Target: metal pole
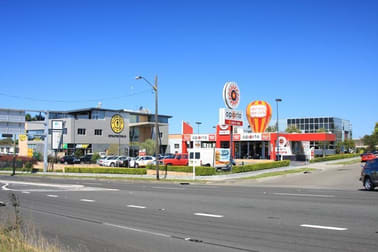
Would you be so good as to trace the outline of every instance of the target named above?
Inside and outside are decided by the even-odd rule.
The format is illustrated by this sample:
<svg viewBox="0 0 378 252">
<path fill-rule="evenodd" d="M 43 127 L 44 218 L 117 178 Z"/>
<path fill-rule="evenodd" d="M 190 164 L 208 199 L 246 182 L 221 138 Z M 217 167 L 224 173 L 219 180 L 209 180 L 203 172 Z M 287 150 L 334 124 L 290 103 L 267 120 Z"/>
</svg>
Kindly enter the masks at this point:
<svg viewBox="0 0 378 252">
<path fill-rule="evenodd" d="M 15 162 L 16 164 L 16 134 L 14 134 L 14 143 L 13 158 L 13 169 L 11 177 L 12 176 L 16 175 L 15 174 L 16 166 Z"/>
<path fill-rule="evenodd" d="M 45 118 L 44 127 L 45 125 L 44 134 L 45 138 L 44 139 L 44 168 L 44 172 L 47 172 L 48 166 L 48 122 L 49 112 L 47 111 L 45 111 Z"/>
<path fill-rule="evenodd" d="M 154 88 L 155 92 L 155 133 L 156 147 L 155 151 L 156 167 L 156 179 L 159 180 L 159 162 L 158 158 L 159 152 L 159 144 L 158 137 L 160 133 L 159 131 L 158 124 L 158 77 L 156 74 L 155 79 L 155 84 Z"/>
</svg>

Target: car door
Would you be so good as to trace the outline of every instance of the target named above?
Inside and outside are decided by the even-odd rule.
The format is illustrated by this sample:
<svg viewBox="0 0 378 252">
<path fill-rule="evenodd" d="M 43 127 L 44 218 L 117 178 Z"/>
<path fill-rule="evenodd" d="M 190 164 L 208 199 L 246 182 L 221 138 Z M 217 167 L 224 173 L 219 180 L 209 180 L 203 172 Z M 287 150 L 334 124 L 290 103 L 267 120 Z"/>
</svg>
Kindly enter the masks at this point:
<svg viewBox="0 0 378 252">
<path fill-rule="evenodd" d="M 378 183 L 378 159 L 374 159 L 376 160 L 371 161 L 371 173 L 372 179 L 374 184 L 377 185 Z"/>
</svg>

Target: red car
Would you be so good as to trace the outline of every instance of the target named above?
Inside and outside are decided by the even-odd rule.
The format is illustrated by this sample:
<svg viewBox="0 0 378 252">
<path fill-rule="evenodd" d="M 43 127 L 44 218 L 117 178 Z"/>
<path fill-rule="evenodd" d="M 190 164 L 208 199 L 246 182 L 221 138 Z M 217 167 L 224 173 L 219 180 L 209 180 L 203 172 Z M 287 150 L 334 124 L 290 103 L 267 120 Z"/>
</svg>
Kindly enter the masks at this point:
<svg viewBox="0 0 378 252">
<path fill-rule="evenodd" d="M 365 153 L 360 155 L 361 157 L 361 162 L 366 162 L 370 160 L 376 159 L 378 154 L 377 152 L 373 152 L 375 153 Z"/>
<path fill-rule="evenodd" d="M 187 166 L 188 164 L 188 154 L 177 154 L 172 158 L 167 158 L 163 160 L 163 164 L 165 165 L 182 166 Z"/>
</svg>

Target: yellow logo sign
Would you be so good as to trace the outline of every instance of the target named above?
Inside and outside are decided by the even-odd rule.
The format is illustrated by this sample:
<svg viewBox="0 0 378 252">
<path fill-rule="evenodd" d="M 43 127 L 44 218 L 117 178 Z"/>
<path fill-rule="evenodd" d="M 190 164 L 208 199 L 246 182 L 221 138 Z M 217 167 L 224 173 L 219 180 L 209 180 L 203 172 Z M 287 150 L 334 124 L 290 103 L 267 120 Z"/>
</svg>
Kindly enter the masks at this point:
<svg viewBox="0 0 378 252">
<path fill-rule="evenodd" d="M 122 132 L 124 128 L 124 121 L 122 116 L 118 114 L 114 114 L 111 120 L 111 128 L 114 133 L 118 134 Z"/>
</svg>

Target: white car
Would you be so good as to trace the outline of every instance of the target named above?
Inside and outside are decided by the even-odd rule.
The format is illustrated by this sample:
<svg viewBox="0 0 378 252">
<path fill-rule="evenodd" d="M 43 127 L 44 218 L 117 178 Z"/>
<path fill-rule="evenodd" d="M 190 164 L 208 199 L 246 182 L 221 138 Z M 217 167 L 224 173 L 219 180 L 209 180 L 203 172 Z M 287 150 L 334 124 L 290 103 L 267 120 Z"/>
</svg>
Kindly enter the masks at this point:
<svg viewBox="0 0 378 252">
<path fill-rule="evenodd" d="M 142 156 L 138 157 L 135 161 L 131 161 L 130 163 L 130 167 L 146 167 L 146 166 L 151 164 L 155 161 L 155 157 L 149 156 Z"/>
<path fill-rule="evenodd" d="M 112 156 L 107 156 L 107 157 L 100 159 L 97 160 L 96 163 L 101 166 L 104 166 L 104 163 L 108 161 L 109 159 L 113 159 L 116 157 Z"/>
</svg>

